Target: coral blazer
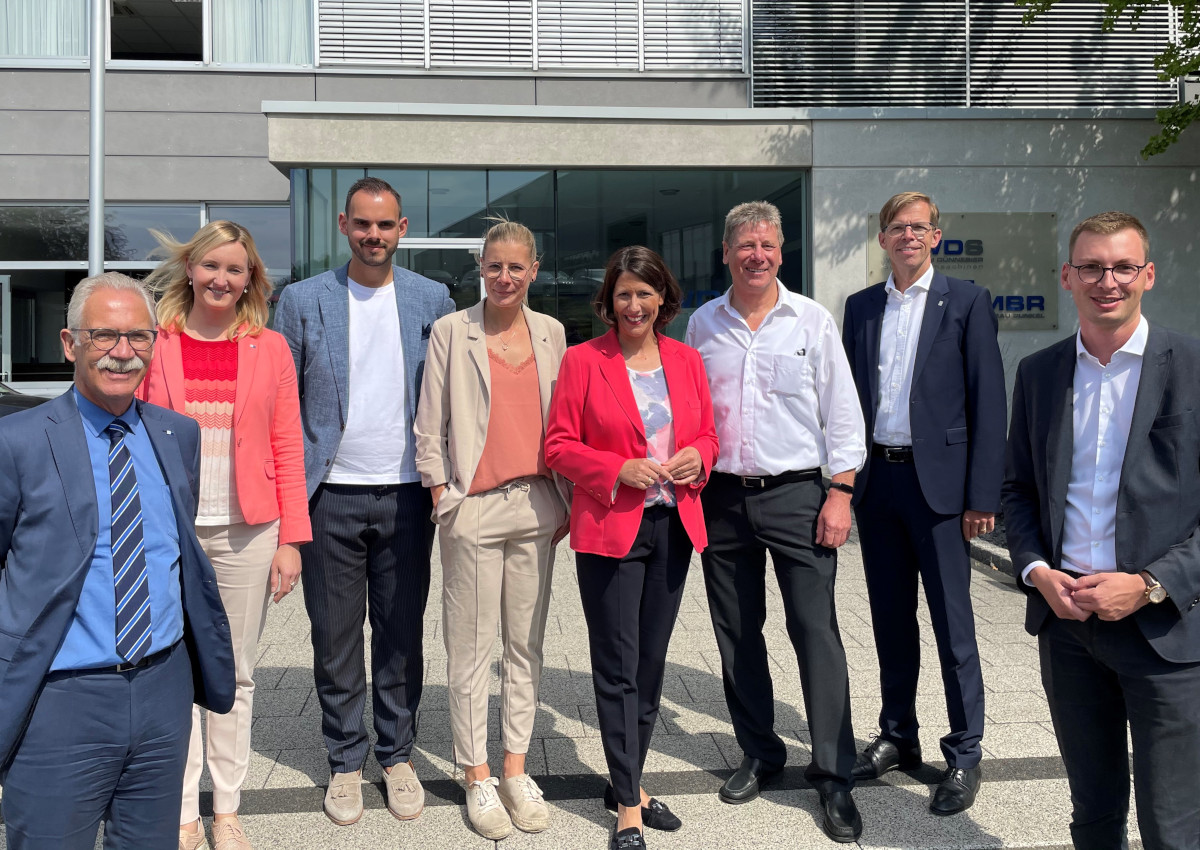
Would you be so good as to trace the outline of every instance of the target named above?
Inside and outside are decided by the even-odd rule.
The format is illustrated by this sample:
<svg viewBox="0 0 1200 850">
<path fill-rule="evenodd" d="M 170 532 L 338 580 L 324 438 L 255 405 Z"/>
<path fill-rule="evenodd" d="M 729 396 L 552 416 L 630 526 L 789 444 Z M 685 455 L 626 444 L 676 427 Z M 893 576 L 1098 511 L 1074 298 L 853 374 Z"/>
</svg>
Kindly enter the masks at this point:
<svg viewBox="0 0 1200 850">
<path fill-rule="evenodd" d="M 304 451 L 300 426 L 299 403 L 295 365 L 287 342 L 279 333 L 266 329 L 256 336 L 243 335 L 238 338 L 238 360 L 232 436 L 237 497 L 245 523 L 255 525 L 280 519 L 279 544 L 312 541 L 304 467 Z M 184 382 L 180 333 L 160 328 L 151 365 L 137 393 L 140 399 L 185 413 Z"/>
<path fill-rule="evenodd" d="M 628 554 L 637 535 L 644 509 L 644 491 L 618 483 L 619 469 L 629 459 L 647 457 L 647 441 L 615 330 L 568 350 L 562 362 L 552 402 L 545 444 L 546 464 L 574 483 L 571 518 L 571 546 L 575 551 L 620 558 Z M 699 352 L 681 342 L 658 335 L 659 349 L 672 409 L 676 451 L 691 445 L 699 451 L 703 468 L 699 481 L 676 490 L 678 513 L 696 551 L 702 551 L 708 543 L 699 494 L 718 455 L 718 442 L 707 378 Z"/>
</svg>

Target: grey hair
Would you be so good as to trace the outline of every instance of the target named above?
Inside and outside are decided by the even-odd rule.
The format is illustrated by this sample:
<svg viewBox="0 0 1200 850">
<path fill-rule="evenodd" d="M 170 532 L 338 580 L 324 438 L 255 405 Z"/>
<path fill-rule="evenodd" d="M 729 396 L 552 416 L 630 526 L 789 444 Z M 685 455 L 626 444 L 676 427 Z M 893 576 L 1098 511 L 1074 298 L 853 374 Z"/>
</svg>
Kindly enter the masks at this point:
<svg viewBox="0 0 1200 850">
<path fill-rule="evenodd" d="M 151 293 L 142 282 L 119 272 L 109 271 L 81 280 L 74 289 L 67 310 L 67 325 L 69 329 L 80 328 L 82 324 L 85 305 L 89 298 L 98 290 L 105 289 L 136 292 L 143 299 L 153 324 L 156 311 L 155 302 Z"/>
<path fill-rule="evenodd" d="M 764 223 L 774 227 L 778 236 L 778 242 L 781 247 L 784 240 L 782 229 L 782 218 L 779 209 L 772 203 L 765 201 L 752 201 L 740 204 L 732 208 L 726 216 L 723 243 L 728 247 L 732 247 L 738 230 L 743 226 Z"/>
</svg>

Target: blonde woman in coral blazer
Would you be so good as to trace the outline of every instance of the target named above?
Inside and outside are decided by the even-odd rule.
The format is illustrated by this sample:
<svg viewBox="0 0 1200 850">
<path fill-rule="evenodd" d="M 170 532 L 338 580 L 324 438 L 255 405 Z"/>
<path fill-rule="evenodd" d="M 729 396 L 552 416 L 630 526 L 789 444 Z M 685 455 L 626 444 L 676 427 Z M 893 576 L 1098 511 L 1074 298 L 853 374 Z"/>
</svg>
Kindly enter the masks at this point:
<svg viewBox="0 0 1200 850">
<path fill-rule="evenodd" d="M 213 783 L 213 842 L 217 850 L 250 850 L 237 813 L 249 762 L 255 663 L 269 599 L 279 602 L 296 586 L 301 567 L 298 545 L 311 540 L 296 373 L 289 347 L 281 335 L 265 328 L 271 285 L 249 231 L 230 221 L 213 221 L 183 244 L 156 232 L 167 257 L 146 281 L 161 295 L 158 307 L 159 332 L 151 365 L 137 395 L 144 400 L 193 417 L 201 426 L 201 463 L 196 533 L 214 568 L 232 636 L 237 680 L 234 708 L 228 715 L 208 714 L 207 760 Z M 179 850 L 208 849 L 199 811 L 199 783 L 204 764 L 199 713 L 196 709 L 183 785 Z"/>
<path fill-rule="evenodd" d="M 438 525 L 443 575 L 443 612 L 451 722 L 456 761 L 465 767 L 468 821 L 485 838 L 499 839 L 509 834 L 512 825 L 531 833 L 547 828 L 550 817 L 537 784 L 525 772 L 525 758 L 534 724 L 555 541 L 566 530 L 567 504 L 544 460 L 544 437 L 551 395 L 566 344 L 562 324 L 525 306 L 524 297 L 538 269 L 533 234 L 522 225 L 504 221 L 489 230 L 480 261 L 488 297 L 481 303 L 437 320 L 431 331 L 415 427 L 417 467 L 431 493 Z M 498 620 L 502 622 L 504 639 L 501 673 L 501 743 L 504 753 L 502 777 L 491 777 L 487 753 L 488 679 Z"/>
</svg>

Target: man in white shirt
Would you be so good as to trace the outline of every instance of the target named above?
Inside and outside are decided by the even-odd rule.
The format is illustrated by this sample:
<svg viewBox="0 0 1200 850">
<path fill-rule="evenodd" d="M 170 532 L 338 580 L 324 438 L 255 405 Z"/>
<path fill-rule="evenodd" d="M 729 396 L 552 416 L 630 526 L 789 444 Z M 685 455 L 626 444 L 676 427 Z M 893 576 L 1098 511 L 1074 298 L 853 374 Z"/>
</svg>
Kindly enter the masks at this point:
<svg viewBox="0 0 1200 850">
<path fill-rule="evenodd" d="M 1109 211 L 1084 220 L 1073 231 L 1060 281 L 1076 302 L 1080 328 L 1077 334 L 1022 360 L 1015 385 L 1003 495 L 1005 525 L 1018 585 L 1028 596 L 1026 630 L 1038 636 L 1043 682 L 1073 799 L 1072 838 L 1076 848 L 1116 848 L 1128 845 L 1129 771 L 1127 724 L 1132 735 L 1133 777 L 1142 843 L 1147 849 L 1200 848 L 1200 614 L 1200 461 L 1200 342 L 1147 322 L 1140 311 L 1141 297 L 1156 284 L 1147 231 L 1133 215 Z"/>
<path fill-rule="evenodd" d="M 997 323 L 986 288 L 941 274 L 932 266 L 932 255 L 941 238 L 938 207 L 928 195 L 906 191 L 890 198 L 880 212 L 879 244 L 887 253 L 892 270 L 888 280 L 851 295 L 845 307 L 843 338 L 867 424 L 868 459 L 857 480 L 854 500 L 880 670 L 881 698 L 880 731 L 854 764 L 854 779 L 873 779 L 894 768 L 914 768 L 922 763 L 915 703 L 922 656 L 917 612 L 918 575 L 924 591 L 937 644 L 950 729 L 940 742 L 948 767 L 930 802 L 931 813 L 946 816 L 971 807 L 981 782 L 984 691 L 970 590 L 969 539 L 992 530 L 999 504 L 1005 440 L 1006 404 L 1003 365 L 997 342 Z"/>
<path fill-rule="evenodd" d="M 372 632 L 372 706 L 376 734 L 375 757 L 384 770 L 389 810 L 400 820 L 418 817 L 425 796 L 410 761 L 423 678 L 422 621 L 430 583 L 430 556 L 435 528 L 430 519 L 432 504 L 416 470 L 412 427 L 431 324 L 455 308 L 445 286 L 391 264 L 391 259 L 407 227 L 396 190 L 378 178 L 363 178 L 350 187 L 339 223 L 353 256 L 347 265 L 284 288 L 274 322 L 291 347 L 298 374 L 313 541 L 301 547 L 306 608 L 311 622 L 315 677 L 331 774 L 323 810 L 339 826 L 356 822 L 362 815 L 361 770 L 370 745 L 363 717 L 367 692 L 363 640 L 364 610 L 369 616 Z"/>
<path fill-rule="evenodd" d="M 805 775 L 821 795 L 824 831 L 836 842 L 853 842 L 861 835 L 862 822 L 850 792 L 855 749 L 852 731 L 846 659 L 837 624 L 833 590 L 837 548 L 846 541 L 851 527 L 850 504 L 854 478 L 865 457 L 864 426 L 850 371 L 832 315 L 811 299 L 788 291 L 776 277 L 782 258 L 782 228 L 779 210 L 765 201 L 737 205 L 726 217 L 723 257 L 734 283 L 724 295 L 700 307 L 690 319 L 685 341 L 701 352 L 709 379 L 721 451 L 703 498 L 709 545 L 702 555 L 707 594 L 721 657 L 725 694 L 736 736 L 745 756 L 740 767 L 718 792 L 725 803 L 747 802 L 783 770 L 787 748 L 774 730 L 774 696 L 764 636 L 766 552 L 770 553 L 782 596 L 788 633 L 797 654 L 812 745 L 812 760 Z M 826 494 L 820 469 L 828 464 L 834 487 Z"/>
</svg>

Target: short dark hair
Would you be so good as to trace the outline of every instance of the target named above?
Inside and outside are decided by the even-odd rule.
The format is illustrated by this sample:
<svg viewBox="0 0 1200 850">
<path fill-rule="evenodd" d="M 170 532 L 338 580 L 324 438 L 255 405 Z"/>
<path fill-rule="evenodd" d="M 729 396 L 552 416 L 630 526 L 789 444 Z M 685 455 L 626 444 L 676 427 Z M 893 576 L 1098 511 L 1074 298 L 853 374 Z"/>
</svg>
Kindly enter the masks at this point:
<svg viewBox="0 0 1200 850">
<path fill-rule="evenodd" d="M 596 314 L 606 325 L 613 327 L 616 323 L 612 308 L 612 301 L 617 282 L 622 274 L 628 273 L 649 284 L 663 299 L 656 318 L 654 330 L 659 331 L 679 314 L 682 301 L 682 291 L 674 276 L 661 256 L 647 247 L 636 245 L 619 249 L 608 259 L 603 283 L 593 302 L 593 308 Z"/>
<path fill-rule="evenodd" d="M 399 214 L 402 216 L 401 196 L 390 184 L 380 178 L 372 177 L 365 177 L 356 181 L 348 190 L 345 201 L 345 214 L 349 217 L 350 204 L 354 195 L 361 191 L 367 192 L 373 197 L 381 197 L 389 193 L 396 199 Z"/>
</svg>

